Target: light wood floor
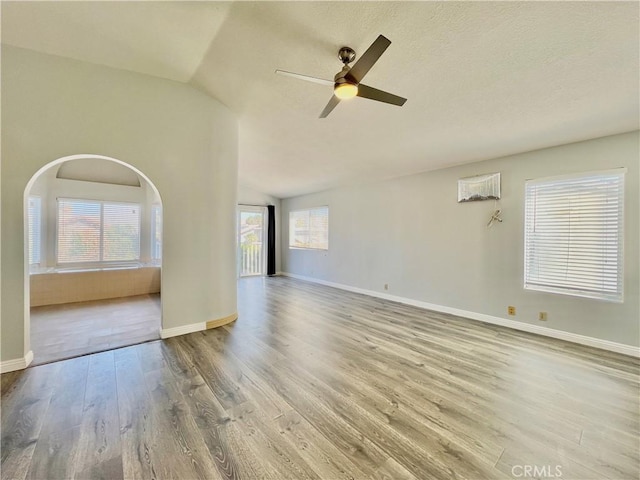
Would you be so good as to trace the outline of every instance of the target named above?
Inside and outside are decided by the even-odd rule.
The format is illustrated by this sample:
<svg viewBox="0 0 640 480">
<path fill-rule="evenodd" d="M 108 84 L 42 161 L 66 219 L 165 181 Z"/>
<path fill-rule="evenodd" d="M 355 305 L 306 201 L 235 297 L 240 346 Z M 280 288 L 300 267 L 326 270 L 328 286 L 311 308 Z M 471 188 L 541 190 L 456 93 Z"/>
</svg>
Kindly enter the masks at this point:
<svg viewBox="0 0 640 480">
<path fill-rule="evenodd" d="M 33 364 L 36 365 L 135 344 L 160 338 L 159 333 L 161 321 L 160 294 L 152 294 L 112 299 L 36 307 L 31 307 L 31 347 L 34 354 Z"/>
<path fill-rule="evenodd" d="M 252 279 L 239 281 L 239 320 L 225 327 L 45 365 L 2 376 L 2 478 L 211 479 L 221 478 L 326 479 L 485 479 L 522 478 L 525 465 L 556 475 L 558 465 L 563 479 L 639 479 L 639 363 L 636 359 L 285 278 Z"/>
</svg>

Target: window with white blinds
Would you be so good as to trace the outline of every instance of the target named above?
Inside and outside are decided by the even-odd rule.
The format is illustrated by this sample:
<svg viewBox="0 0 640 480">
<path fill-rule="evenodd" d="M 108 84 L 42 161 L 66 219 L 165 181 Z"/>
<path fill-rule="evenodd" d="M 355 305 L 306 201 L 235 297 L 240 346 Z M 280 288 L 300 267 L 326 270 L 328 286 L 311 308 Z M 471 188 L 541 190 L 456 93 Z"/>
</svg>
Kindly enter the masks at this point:
<svg viewBox="0 0 640 480">
<path fill-rule="evenodd" d="M 327 206 L 308 209 L 292 211 L 289 214 L 289 248 L 315 249 L 328 250 L 328 220 L 329 212 Z"/>
<path fill-rule="evenodd" d="M 140 260 L 140 205 L 133 204 L 72 199 L 58 199 L 57 240 L 57 260 L 58 264 L 75 263 L 125 262 Z"/>
<path fill-rule="evenodd" d="M 28 247 L 29 265 L 36 265 L 41 263 L 41 252 L 42 248 L 41 237 L 42 226 L 41 207 L 41 198 L 36 196 L 29 196 L 28 201 Z"/>
<path fill-rule="evenodd" d="M 525 288 L 530 289 L 621 302 L 623 298 L 623 231 L 624 169 L 529 181 L 525 185 Z"/>
<path fill-rule="evenodd" d="M 159 205 L 152 206 L 151 223 L 151 259 L 156 263 L 161 262 L 162 256 L 162 207 Z"/>
</svg>

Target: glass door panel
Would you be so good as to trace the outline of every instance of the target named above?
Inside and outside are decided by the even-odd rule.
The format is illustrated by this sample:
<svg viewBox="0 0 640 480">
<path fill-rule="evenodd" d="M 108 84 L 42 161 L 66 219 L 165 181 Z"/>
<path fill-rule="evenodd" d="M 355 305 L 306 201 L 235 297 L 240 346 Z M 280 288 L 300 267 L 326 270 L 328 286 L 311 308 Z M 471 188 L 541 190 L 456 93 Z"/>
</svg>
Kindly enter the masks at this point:
<svg viewBox="0 0 640 480">
<path fill-rule="evenodd" d="M 238 212 L 238 249 L 239 277 L 259 275 L 264 275 L 265 271 L 266 257 L 266 234 L 265 207 L 256 207 L 240 206 Z"/>
</svg>

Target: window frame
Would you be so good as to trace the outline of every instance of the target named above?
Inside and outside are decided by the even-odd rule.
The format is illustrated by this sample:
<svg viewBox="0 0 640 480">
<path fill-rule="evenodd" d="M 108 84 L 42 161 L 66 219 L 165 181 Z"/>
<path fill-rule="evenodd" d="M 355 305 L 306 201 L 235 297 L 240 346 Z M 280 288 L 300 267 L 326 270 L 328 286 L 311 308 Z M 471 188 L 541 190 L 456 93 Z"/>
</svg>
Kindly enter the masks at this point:
<svg viewBox="0 0 640 480">
<path fill-rule="evenodd" d="M 304 250 L 325 251 L 329 250 L 329 205 L 320 205 L 320 206 L 304 208 L 296 209 L 289 211 L 288 236 L 288 246 L 290 250 Z M 291 244 L 291 235 L 292 231 L 291 216 L 293 213 L 300 212 L 310 212 L 314 210 L 320 210 L 322 209 L 326 209 L 327 224 L 326 235 L 327 238 L 326 247 L 296 246 Z"/>
<path fill-rule="evenodd" d="M 524 260 L 523 285 L 525 290 L 537 292 L 559 294 L 574 297 L 586 298 L 613 303 L 624 303 L 624 261 L 625 193 L 625 177 L 627 169 L 623 168 L 594 171 L 532 179 L 525 181 L 524 204 L 524 237 L 523 254 Z M 614 176 L 620 177 L 619 194 L 619 214 L 617 218 L 616 232 L 617 236 L 616 262 L 617 266 L 616 272 L 617 276 L 615 293 L 608 292 L 602 289 L 598 290 L 589 290 L 584 288 L 565 286 L 542 285 L 535 282 L 529 275 L 531 253 L 530 238 L 531 222 L 535 222 L 535 217 L 530 218 L 528 214 L 529 204 L 529 186 L 553 183 L 572 180 L 577 182 L 581 179 L 586 179 L 598 177 L 612 177 Z"/>
<path fill-rule="evenodd" d="M 243 278 L 259 276 L 265 277 L 267 273 L 268 239 L 268 228 L 269 218 L 267 206 L 258 206 L 254 205 L 238 204 L 236 210 L 236 249 L 237 265 L 236 269 L 238 278 Z M 243 274 L 242 257 L 241 248 L 242 250 L 241 219 L 243 213 L 249 213 L 258 214 L 262 217 L 261 240 L 262 258 L 260 264 L 261 273 L 255 273 Z"/>
<path fill-rule="evenodd" d="M 101 200 L 84 198 L 56 197 L 55 246 L 54 250 L 55 256 L 55 265 L 60 268 L 75 267 L 84 267 L 88 268 L 97 267 L 117 267 L 138 266 L 141 264 L 142 244 L 142 231 L 143 205 L 139 203 L 127 201 Z M 129 260 L 106 260 L 83 262 L 59 262 L 59 239 L 60 217 L 60 201 L 71 201 L 93 203 L 97 203 L 101 204 L 100 211 L 100 258 L 104 257 L 104 204 L 110 204 L 127 205 L 139 208 L 138 219 L 138 255 L 137 259 Z"/>
<path fill-rule="evenodd" d="M 154 265 L 159 265 L 162 263 L 163 245 L 163 225 L 164 221 L 163 216 L 163 209 L 161 204 L 155 203 L 151 205 L 150 245 L 150 252 L 149 257 L 151 261 Z M 160 224 L 161 222 L 160 231 L 160 243 L 159 256 L 155 256 L 156 247 L 155 243 L 157 243 L 155 239 L 157 230 L 156 211 L 160 211 Z"/>
<path fill-rule="evenodd" d="M 42 263 L 43 251 L 42 233 L 43 233 L 42 197 L 39 195 L 28 195 L 27 202 L 27 224 L 28 231 L 27 240 L 30 245 L 29 235 L 32 235 L 32 231 L 31 218 L 29 214 L 30 207 L 29 203 L 33 200 L 37 200 L 38 204 L 38 236 L 37 255 L 38 261 L 33 263 L 29 257 L 30 254 L 32 258 L 37 248 L 30 248 L 27 257 L 28 264 L 30 269 L 39 267 Z"/>
</svg>

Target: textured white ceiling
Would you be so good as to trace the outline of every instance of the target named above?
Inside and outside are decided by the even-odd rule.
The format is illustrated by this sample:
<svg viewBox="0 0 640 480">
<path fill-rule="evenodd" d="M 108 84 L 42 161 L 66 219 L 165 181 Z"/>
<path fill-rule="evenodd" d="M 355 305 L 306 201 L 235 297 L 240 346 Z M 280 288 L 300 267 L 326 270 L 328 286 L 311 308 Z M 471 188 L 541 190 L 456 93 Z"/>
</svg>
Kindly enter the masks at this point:
<svg viewBox="0 0 640 480">
<path fill-rule="evenodd" d="M 2 41 L 13 45 L 191 83 L 222 101 L 238 114 L 240 127 L 240 183 L 283 198 L 351 183 L 402 175 L 638 129 L 639 125 L 639 3 L 631 2 L 240 2 L 3 2 Z M 363 82 L 408 98 L 408 102 L 401 108 L 358 98 L 340 104 L 326 120 L 317 118 L 331 94 L 331 88 L 273 74 L 277 68 L 330 79 L 342 67 L 336 55 L 339 46 L 350 45 L 360 55 L 380 33 L 394 42 Z"/>
</svg>

